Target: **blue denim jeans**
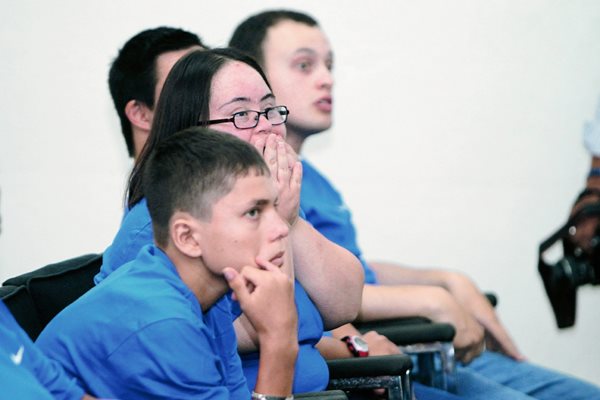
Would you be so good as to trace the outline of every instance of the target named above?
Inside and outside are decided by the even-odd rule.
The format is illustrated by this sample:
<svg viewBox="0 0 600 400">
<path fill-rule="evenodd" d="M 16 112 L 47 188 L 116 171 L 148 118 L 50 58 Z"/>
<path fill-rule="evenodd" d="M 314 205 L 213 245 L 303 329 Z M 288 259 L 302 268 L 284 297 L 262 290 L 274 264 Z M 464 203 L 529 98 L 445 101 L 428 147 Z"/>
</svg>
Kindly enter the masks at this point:
<svg viewBox="0 0 600 400">
<path fill-rule="evenodd" d="M 496 352 L 486 351 L 467 365 L 459 365 L 451 383 L 452 391 L 462 398 L 475 399 L 530 399 L 551 400 L 558 399 L 581 400 L 600 400 L 600 388 L 594 385 L 568 375 L 543 368 L 527 362 L 519 362 Z"/>
<path fill-rule="evenodd" d="M 414 393 L 417 400 L 459 400 L 463 397 L 444 391 L 440 389 L 430 387 L 414 382 L 413 387 Z"/>
</svg>

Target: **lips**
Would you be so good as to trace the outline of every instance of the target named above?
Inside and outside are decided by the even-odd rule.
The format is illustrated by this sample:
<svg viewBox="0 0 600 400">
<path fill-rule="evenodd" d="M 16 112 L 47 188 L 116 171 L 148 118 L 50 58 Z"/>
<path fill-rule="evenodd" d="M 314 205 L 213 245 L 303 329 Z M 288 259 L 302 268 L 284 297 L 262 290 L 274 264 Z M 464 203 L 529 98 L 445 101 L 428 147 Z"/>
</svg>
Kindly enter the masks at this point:
<svg viewBox="0 0 600 400">
<path fill-rule="evenodd" d="M 282 251 L 278 253 L 268 261 L 278 267 L 280 267 L 283 265 L 285 252 L 283 251 Z"/>
<path fill-rule="evenodd" d="M 332 111 L 332 97 L 330 96 L 324 96 L 318 100 L 314 103 L 317 109 L 323 112 L 328 112 L 328 113 Z"/>
</svg>

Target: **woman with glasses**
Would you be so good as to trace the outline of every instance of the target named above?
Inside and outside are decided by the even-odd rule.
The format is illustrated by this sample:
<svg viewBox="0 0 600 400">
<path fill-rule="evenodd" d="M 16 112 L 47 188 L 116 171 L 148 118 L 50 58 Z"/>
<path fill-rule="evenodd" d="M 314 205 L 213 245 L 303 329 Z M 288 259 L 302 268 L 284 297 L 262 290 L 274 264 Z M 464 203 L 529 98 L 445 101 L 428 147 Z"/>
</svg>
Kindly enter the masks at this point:
<svg viewBox="0 0 600 400">
<path fill-rule="evenodd" d="M 294 260 L 294 271 L 289 271 L 295 278 L 295 298 L 298 311 L 299 349 L 295 370 L 301 380 L 295 379 L 293 391 L 297 393 L 322 390 L 327 386 L 328 370 L 325 362 L 315 346 L 321 337 L 324 327 L 330 328 L 355 318 L 361 294 L 362 274 L 358 260 L 347 251 L 327 240 L 302 219 L 298 217 L 300 188 L 302 171 L 296 155 L 284 141 L 286 133 L 285 122 L 289 112 L 285 106 L 277 103 L 262 69 L 250 58 L 230 48 L 190 52 L 174 66 L 166 80 L 156 108 L 151 133 L 130 177 L 127 196 L 128 210 L 119 232 L 109 250 L 121 263 L 107 262 L 101 267 L 107 274 L 118 268 L 122 263 L 133 258 L 151 235 L 151 222 L 144 197 L 142 179 L 149 156 L 157 144 L 179 131 L 194 125 L 208 126 L 225 134 L 231 134 L 253 144 L 266 160 L 279 191 L 278 213 L 291 224 L 290 239 Z M 248 385 L 252 391 L 255 384 L 259 362 L 254 331 L 243 315 L 236 320 L 236 331 Z M 239 310 L 234 310 L 234 314 L 239 315 Z"/>
</svg>

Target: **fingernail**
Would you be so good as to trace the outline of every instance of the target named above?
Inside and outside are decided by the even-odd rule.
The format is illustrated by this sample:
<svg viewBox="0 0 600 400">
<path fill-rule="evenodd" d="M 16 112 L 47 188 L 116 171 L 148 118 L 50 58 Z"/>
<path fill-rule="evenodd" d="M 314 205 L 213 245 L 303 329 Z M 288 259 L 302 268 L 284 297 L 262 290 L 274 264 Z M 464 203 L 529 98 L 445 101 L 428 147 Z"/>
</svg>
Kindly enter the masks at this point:
<svg viewBox="0 0 600 400">
<path fill-rule="evenodd" d="M 224 273 L 224 276 L 227 281 L 231 281 L 234 277 L 234 275 L 233 271 L 229 270 L 224 270 L 223 275 Z"/>
</svg>

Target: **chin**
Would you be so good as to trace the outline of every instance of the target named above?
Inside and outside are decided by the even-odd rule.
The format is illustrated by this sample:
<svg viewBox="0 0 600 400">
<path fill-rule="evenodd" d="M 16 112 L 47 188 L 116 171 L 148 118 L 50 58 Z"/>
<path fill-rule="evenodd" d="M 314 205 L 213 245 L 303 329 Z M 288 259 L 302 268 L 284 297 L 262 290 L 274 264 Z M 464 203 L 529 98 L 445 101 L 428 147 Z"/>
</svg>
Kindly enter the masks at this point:
<svg viewBox="0 0 600 400">
<path fill-rule="evenodd" d="M 312 127 L 316 134 L 330 129 L 332 125 L 331 119 L 327 121 L 324 121 L 320 123 L 315 123 L 311 124 L 313 125 Z"/>
</svg>

